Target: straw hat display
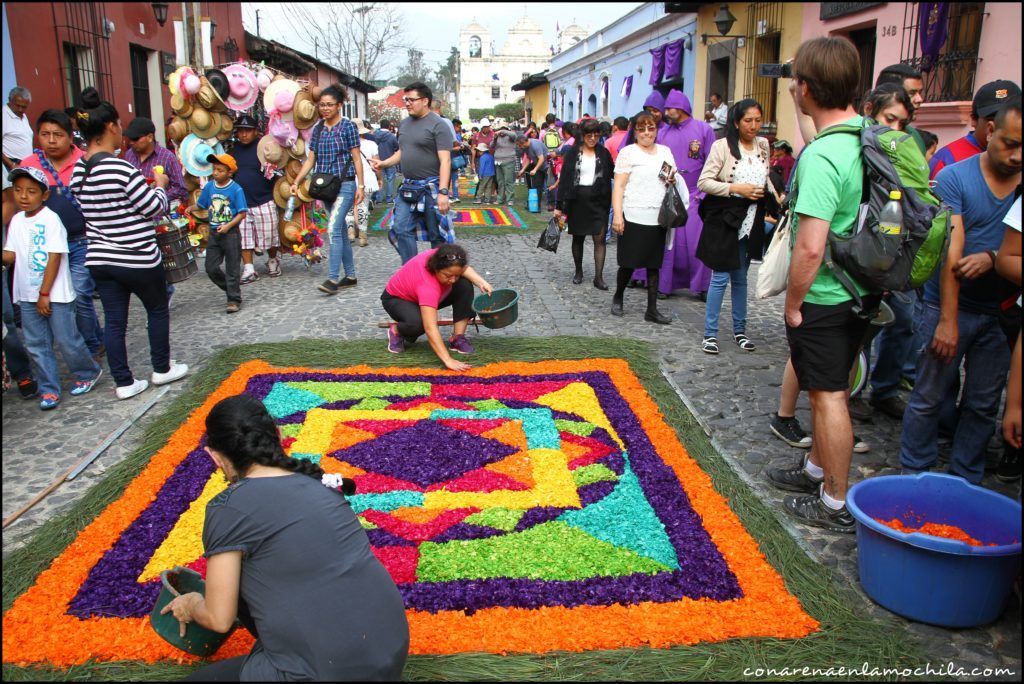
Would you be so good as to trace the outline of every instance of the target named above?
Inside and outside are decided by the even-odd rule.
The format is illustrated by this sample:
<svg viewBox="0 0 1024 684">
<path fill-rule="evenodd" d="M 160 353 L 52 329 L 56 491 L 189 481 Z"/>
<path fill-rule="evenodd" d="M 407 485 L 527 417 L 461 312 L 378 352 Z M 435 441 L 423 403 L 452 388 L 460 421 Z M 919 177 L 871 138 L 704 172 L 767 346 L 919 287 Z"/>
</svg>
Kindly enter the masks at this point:
<svg viewBox="0 0 1024 684">
<path fill-rule="evenodd" d="M 288 153 L 293 159 L 302 160 L 306 157 L 306 145 L 305 141 L 302 137 L 298 137 L 292 147 L 288 151 Z"/>
<path fill-rule="evenodd" d="M 284 148 L 291 148 L 299 138 L 298 130 L 292 121 L 274 117 L 271 117 L 268 125 L 267 132 Z"/>
<path fill-rule="evenodd" d="M 208 221 L 209 217 L 209 212 L 207 209 L 203 209 L 196 206 L 195 210 L 191 212 L 192 216 L 198 221 Z M 197 205 L 197 203 L 201 193 L 201 189 L 197 188 L 189 192 L 190 194 L 189 201 L 190 205 Z"/>
<path fill-rule="evenodd" d="M 309 193 L 310 185 L 310 178 L 307 176 L 297 187 L 296 197 L 303 203 L 311 203 L 313 200 Z"/>
<path fill-rule="evenodd" d="M 188 76 L 195 76 L 194 71 L 188 66 L 181 66 L 168 77 L 168 86 L 172 95 L 178 94 L 182 92 L 182 87 L 183 79 Z"/>
<path fill-rule="evenodd" d="M 239 64 L 233 64 L 226 67 L 223 71 L 229 82 L 229 94 L 226 100 L 226 104 L 230 109 L 240 112 L 250 109 L 255 103 L 259 95 L 260 91 L 256 75 L 246 66 Z"/>
<path fill-rule="evenodd" d="M 290 187 L 292 181 L 284 177 L 279 178 L 274 187 L 274 200 L 277 205 L 283 209 L 287 207 L 288 200 L 291 196 Z"/>
<path fill-rule="evenodd" d="M 257 146 L 257 155 L 261 165 L 272 164 L 279 167 L 286 163 L 287 157 L 285 150 L 273 137 L 268 134 L 262 137 Z"/>
<path fill-rule="evenodd" d="M 305 91 L 300 91 L 295 96 L 292 110 L 294 122 L 297 129 L 307 129 L 313 126 L 319 119 L 317 107 L 314 102 L 314 98 L 312 93 Z"/>
<path fill-rule="evenodd" d="M 205 108 L 198 107 L 193 110 L 191 115 L 188 119 L 190 132 L 200 138 L 206 139 L 215 137 L 221 132 L 223 123 L 220 115 Z"/>
<path fill-rule="evenodd" d="M 217 112 L 221 112 L 226 111 L 226 105 L 217 91 L 205 75 L 200 78 L 201 86 L 198 92 L 195 96 L 196 103 L 205 109 Z M 224 84 L 226 87 L 226 78 Z"/>
<path fill-rule="evenodd" d="M 288 161 L 284 168 L 285 177 L 291 184 L 301 170 L 302 165 L 302 161 L 294 158 Z"/>
<path fill-rule="evenodd" d="M 290 249 L 295 244 L 301 241 L 302 228 L 300 223 L 294 220 L 286 221 L 282 219 L 279 223 L 279 235 L 283 247 Z"/>
<path fill-rule="evenodd" d="M 226 102 L 230 95 L 230 82 L 225 72 L 220 69 L 214 68 L 205 70 L 205 76 L 222 101 Z"/>
<path fill-rule="evenodd" d="M 194 134 L 189 134 L 181 143 L 179 150 L 179 156 L 185 171 L 190 174 L 197 177 L 206 177 L 212 174 L 212 164 L 207 161 L 207 157 L 212 154 L 224 154 L 224 148 L 219 144 L 212 146 L 206 141 Z"/>
<path fill-rule="evenodd" d="M 267 88 L 263 96 L 264 109 L 273 117 L 274 113 L 278 114 L 282 120 L 292 121 L 293 117 L 292 109 L 295 101 L 295 95 L 300 91 L 301 87 L 296 81 L 285 78 L 276 78 Z"/>
</svg>

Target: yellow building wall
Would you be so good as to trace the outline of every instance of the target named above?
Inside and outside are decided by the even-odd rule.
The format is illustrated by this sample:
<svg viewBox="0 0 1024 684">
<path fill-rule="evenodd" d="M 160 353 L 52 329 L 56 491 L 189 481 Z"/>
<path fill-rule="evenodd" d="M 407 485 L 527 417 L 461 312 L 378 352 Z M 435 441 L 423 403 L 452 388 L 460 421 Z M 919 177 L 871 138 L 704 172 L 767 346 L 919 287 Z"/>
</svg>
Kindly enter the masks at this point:
<svg viewBox="0 0 1024 684">
<path fill-rule="evenodd" d="M 525 91 L 525 108 L 532 111 L 529 119 L 539 124 L 543 122 L 544 117 L 550 112 L 550 84 L 546 83 Z"/>
<path fill-rule="evenodd" d="M 694 85 L 694 115 L 700 118 L 710 105 L 710 93 L 707 86 L 708 66 L 708 47 L 719 42 L 719 32 L 713 21 L 721 5 L 709 4 L 698 10 L 697 35 L 694 39 L 697 50 Z M 794 103 L 788 91 L 789 79 L 777 79 L 775 83 L 776 93 L 776 121 L 778 126 L 775 138 L 788 140 L 798 150 L 801 146 L 798 130 Z M 780 51 L 780 61 L 784 62 L 793 56 L 801 41 L 804 7 L 805 3 L 785 2 L 780 4 L 782 9 Z M 746 70 L 749 60 L 755 59 L 753 47 L 754 39 L 749 37 L 744 47 L 736 49 L 734 89 L 725 95 L 730 105 L 743 98 L 746 92 Z M 750 3 L 728 3 L 729 11 L 737 18 L 728 36 L 743 36 L 747 34 Z M 707 46 L 700 43 L 700 34 L 708 34 Z M 817 4 L 809 4 L 809 11 L 817 11 Z"/>
</svg>

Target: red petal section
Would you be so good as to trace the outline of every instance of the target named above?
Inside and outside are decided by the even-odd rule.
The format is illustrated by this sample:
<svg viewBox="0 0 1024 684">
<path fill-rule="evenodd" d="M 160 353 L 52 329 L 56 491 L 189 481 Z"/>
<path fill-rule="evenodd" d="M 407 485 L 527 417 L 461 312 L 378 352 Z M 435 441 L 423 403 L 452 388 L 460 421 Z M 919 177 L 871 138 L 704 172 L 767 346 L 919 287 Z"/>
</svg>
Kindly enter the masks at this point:
<svg viewBox="0 0 1024 684">
<path fill-rule="evenodd" d="M 428 523 L 419 524 L 398 520 L 386 513 L 372 510 L 367 510 L 362 513 L 362 517 L 387 532 L 411 541 L 426 541 L 446 531 L 474 513 L 479 512 L 479 508 L 467 508 L 447 511 Z"/>
<path fill-rule="evenodd" d="M 451 492 L 489 492 L 506 490 L 519 491 L 525 491 L 529 489 L 527 485 L 504 474 L 481 468 L 467 473 L 461 477 L 445 482 L 430 485 L 425 491 L 429 492 L 443 489 Z"/>
<path fill-rule="evenodd" d="M 421 486 L 405 480 L 376 473 L 367 473 L 353 478 L 356 484 L 356 490 L 358 494 L 373 493 L 383 493 L 399 490 L 424 491 Z"/>
<path fill-rule="evenodd" d="M 613 452 L 613 448 L 601 442 L 588 437 L 583 437 L 567 432 L 561 432 L 560 436 L 563 441 L 569 442 L 589 449 L 588 453 L 569 462 L 568 466 L 570 470 L 589 465 L 595 462 Z"/>
<path fill-rule="evenodd" d="M 394 546 L 392 547 L 370 547 L 374 554 L 391 576 L 395 584 L 416 582 L 416 571 L 419 555 L 418 547 L 406 547 Z"/>
</svg>

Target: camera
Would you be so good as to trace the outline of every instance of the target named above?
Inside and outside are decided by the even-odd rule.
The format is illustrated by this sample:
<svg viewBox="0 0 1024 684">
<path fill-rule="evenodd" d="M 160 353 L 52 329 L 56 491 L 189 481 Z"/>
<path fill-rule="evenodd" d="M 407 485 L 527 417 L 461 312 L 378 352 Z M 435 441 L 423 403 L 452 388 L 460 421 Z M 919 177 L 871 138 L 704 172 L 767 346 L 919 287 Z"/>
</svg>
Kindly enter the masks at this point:
<svg viewBox="0 0 1024 684">
<path fill-rule="evenodd" d="M 768 63 L 768 64 L 758 64 L 758 76 L 770 78 L 792 78 L 792 63 Z"/>
</svg>

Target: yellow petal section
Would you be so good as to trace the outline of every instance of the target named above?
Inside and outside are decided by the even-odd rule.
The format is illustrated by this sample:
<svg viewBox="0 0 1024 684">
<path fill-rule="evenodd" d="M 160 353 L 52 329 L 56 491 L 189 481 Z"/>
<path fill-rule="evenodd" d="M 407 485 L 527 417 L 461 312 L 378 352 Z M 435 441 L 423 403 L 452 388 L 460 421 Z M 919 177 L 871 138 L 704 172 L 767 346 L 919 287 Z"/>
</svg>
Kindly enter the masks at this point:
<svg viewBox="0 0 1024 684">
<path fill-rule="evenodd" d="M 600 405 L 598 398 L 590 386 L 581 382 L 572 383 L 557 391 L 537 398 L 535 402 L 553 409 L 577 415 L 589 422 L 606 430 L 621 448 L 625 450 L 625 446 L 612 427 Z"/>
</svg>

